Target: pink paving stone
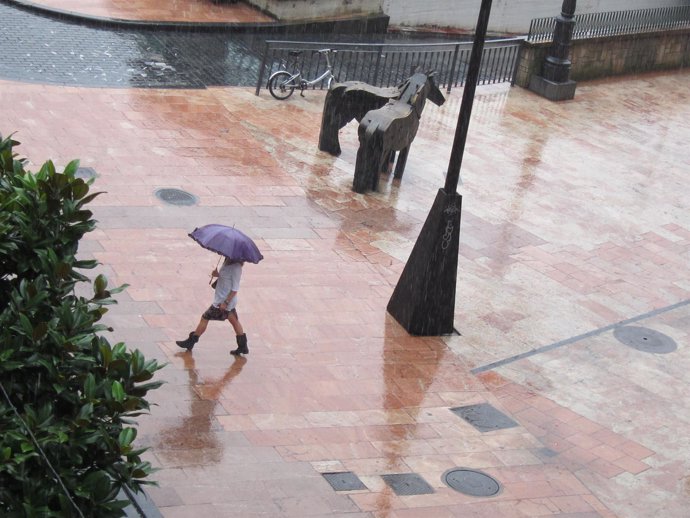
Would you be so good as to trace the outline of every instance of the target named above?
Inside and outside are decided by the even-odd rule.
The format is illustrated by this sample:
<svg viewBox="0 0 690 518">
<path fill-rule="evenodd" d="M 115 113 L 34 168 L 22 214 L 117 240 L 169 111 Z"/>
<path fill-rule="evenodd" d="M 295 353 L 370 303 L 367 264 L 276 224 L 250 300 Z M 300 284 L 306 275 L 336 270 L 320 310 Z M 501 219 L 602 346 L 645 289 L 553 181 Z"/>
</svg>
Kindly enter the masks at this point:
<svg viewBox="0 0 690 518">
<path fill-rule="evenodd" d="M 531 465 L 543 464 L 541 460 L 528 450 L 514 450 L 507 449 L 494 452 L 495 456 L 506 465 L 510 466 Z"/>
<path fill-rule="evenodd" d="M 516 413 L 515 416 L 520 422 L 523 422 L 535 424 L 539 426 L 544 426 L 549 423 L 553 420 L 551 416 L 544 412 L 539 410 L 532 406 Z"/>
<path fill-rule="evenodd" d="M 596 456 L 608 461 L 613 461 L 620 458 L 626 456 L 622 451 L 610 446 L 606 444 L 602 444 L 591 448 L 591 452 Z"/>
<path fill-rule="evenodd" d="M 587 468 L 607 478 L 611 478 L 616 476 L 626 470 L 601 458 L 597 458 L 587 464 Z"/>
<path fill-rule="evenodd" d="M 573 448 L 573 444 L 568 441 L 568 440 L 558 436 L 552 435 L 548 434 L 538 439 L 547 447 L 554 451 L 559 452 L 563 452 Z"/>
<path fill-rule="evenodd" d="M 649 469 L 650 466 L 632 457 L 627 456 L 623 456 L 612 461 L 613 464 L 623 469 L 628 472 L 636 475 L 645 471 Z"/>
<path fill-rule="evenodd" d="M 502 498 L 523 500 L 522 499 L 542 498 L 554 496 L 559 494 L 559 491 L 555 489 L 549 482 L 543 481 L 534 481 L 530 482 L 503 483 L 504 492 L 501 496 Z"/>
<path fill-rule="evenodd" d="M 551 485 L 563 495 L 574 495 L 585 496 L 590 494 L 590 489 L 586 486 L 570 471 L 560 469 L 557 473 L 548 479 Z"/>
<path fill-rule="evenodd" d="M 600 445 L 602 442 L 589 435 L 581 433 L 576 433 L 568 437 L 568 441 L 582 448 L 586 449 L 590 449 Z"/>
<path fill-rule="evenodd" d="M 549 499 L 524 499 L 516 502 L 515 505 L 516 510 L 524 516 L 529 517 L 547 516 L 554 514 L 554 511 L 558 511 L 558 508 L 551 503 Z"/>
<path fill-rule="evenodd" d="M 485 386 L 489 389 L 494 389 L 500 387 L 504 385 L 511 385 L 513 384 L 495 372 L 489 371 L 490 372 L 485 372 L 478 375 L 479 378 Z"/>
<path fill-rule="evenodd" d="M 577 432 L 567 423 L 565 423 L 557 419 L 553 419 L 552 421 L 541 424 L 542 428 L 552 435 L 566 439 L 568 439 Z"/>
<path fill-rule="evenodd" d="M 617 447 L 631 457 L 635 459 L 640 460 L 644 459 L 656 453 L 640 444 L 633 441 L 628 440 L 619 444 Z"/>
<path fill-rule="evenodd" d="M 590 504 L 582 497 L 576 496 L 553 496 L 548 499 L 553 503 L 564 513 L 582 513 L 589 512 L 594 510 Z"/>
<path fill-rule="evenodd" d="M 610 446 L 614 447 L 618 447 L 624 443 L 629 442 L 625 437 L 610 430 L 602 429 L 596 431 L 592 433 L 592 437 Z"/>
<path fill-rule="evenodd" d="M 451 512 L 448 508 L 438 506 L 436 507 L 431 507 L 423 508 L 417 507 L 413 509 L 403 509 L 395 510 L 390 516 L 390 518 L 455 518 L 456 515 Z"/>
<path fill-rule="evenodd" d="M 529 407 L 529 403 L 523 399 L 519 399 L 511 396 L 505 396 L 500 398 L 500 404 L 504 407 L 507 412 L 515 414 Z"/>
<path fill-rule="evenodd" d="M 591 434 L 597 431 L 602 429 L 602 426 L 584 417 L 582 417 L 569 422 L 570 425 L 580 432 L 586 434 Z"/>
</svg>

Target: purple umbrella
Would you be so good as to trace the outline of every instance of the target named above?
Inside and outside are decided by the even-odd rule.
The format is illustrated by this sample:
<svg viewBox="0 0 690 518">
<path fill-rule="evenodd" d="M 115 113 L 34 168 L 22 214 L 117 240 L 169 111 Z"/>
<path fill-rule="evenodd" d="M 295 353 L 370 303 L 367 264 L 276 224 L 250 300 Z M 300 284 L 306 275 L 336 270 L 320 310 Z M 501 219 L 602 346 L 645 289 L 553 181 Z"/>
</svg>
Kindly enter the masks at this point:
<svg viewBox="0 0 690 518">
<path fill-rule="evenodd" d="M 262 260 L 263 256 L 256 245 L 251 238 L 235 228 L 217 224 L 209 224 L 196 229 L 188 235 L 204 248 L 222 255 L 232 260 L 240 262 L 250 262 L 255 264 Z"/>
</svg>

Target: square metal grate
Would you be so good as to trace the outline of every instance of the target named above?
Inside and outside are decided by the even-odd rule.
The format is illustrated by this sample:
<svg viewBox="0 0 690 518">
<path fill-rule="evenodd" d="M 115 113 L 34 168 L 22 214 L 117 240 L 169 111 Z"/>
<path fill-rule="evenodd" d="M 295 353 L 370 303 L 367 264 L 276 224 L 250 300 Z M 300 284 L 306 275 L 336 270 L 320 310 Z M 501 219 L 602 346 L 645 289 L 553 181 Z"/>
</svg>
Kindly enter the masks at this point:
<svg viewBox="0 0 690 518">
<path fill-rule="evenodd" d="M 323 477 L 328 481 L 335 491 L 343 491 L 364 490 L 368 489 L 354 473 L 350 472 L 335 472 L 331 473 L 322 473 Z"/>
<path fill-rule="evenodd" d="M 422 477 L 415 473 L 407 473 L 405 474 L 396 474 L 382 475 L 382 477 L 388 486 L 390 486 L 397 495 L 404 496 L 428 494 L 434 493 L 433 489 Z"/>
<path fill-rule="evenodd" d="M 491 405 L 487 403 L 466 406 L 453 408 L 452 407 L 451 411 L 472 425 L 481 432 L 485 432 L 515 427 L 519 425 L 508 416 Z"/>
</svg>

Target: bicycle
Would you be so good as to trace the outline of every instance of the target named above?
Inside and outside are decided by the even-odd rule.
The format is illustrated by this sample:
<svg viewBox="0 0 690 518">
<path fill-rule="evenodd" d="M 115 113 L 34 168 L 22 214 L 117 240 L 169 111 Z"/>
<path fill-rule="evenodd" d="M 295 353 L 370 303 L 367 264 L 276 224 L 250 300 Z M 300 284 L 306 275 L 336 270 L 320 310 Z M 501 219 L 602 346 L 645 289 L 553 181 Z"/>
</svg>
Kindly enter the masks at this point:
<svg viewBox="0 0 690 518">
<path fill-rule="evenodd" d="M 295 58 L 293 65 L 294 74 L 283 69 L 273 73 L 269 78 L 267 84 L 269 91 L 273 97 L 279 100 L 284 100 L 288 98 L 293 94 L 295 89 L 300 89 L 300 95 L 304 98 L 304 92 L 307 88 L 325 80 L 329 89 L 333 80 L 337 80 L 333 73 L 333 68 L 330 59 L 330 55 L 338 52 L 331 49 L 314 50 L 326 58 L 327 70 L 317 78 L 312 80 L 304 79 L 297 63 L 297 58 L 304 52 L 300 50 L 288 52 L 289 56 Z"/>
</svg>

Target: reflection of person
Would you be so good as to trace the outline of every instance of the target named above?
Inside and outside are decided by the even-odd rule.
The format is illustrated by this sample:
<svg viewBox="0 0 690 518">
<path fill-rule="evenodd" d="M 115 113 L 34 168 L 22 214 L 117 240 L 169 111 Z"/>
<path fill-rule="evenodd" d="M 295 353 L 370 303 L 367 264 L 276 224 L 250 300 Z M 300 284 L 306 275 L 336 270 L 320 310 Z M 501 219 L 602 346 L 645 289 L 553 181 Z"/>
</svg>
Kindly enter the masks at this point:
<svg viewBox="0 0 690 518">
<path fill-rule="evenodd" d="M 214 300 L 212 304 L 203 314 L 196 329 L 190 333 L 187 339 L 180 341 L 176 341 L 177 346 L 191 351 L 201 336 L 205 331 L 210 320 L 223 321 L 227 319 L 233 327 L 236 335 L 237 349 L 230 352 L 235 355 L 248 354 L 247 337 L 239 320 L 236 308 L 238 294 L 242 272 L 243 262 L 236 262 L 226 258 L 220 270 L 214 269 L 211 275 L 218 278 L 216 283 Z"/>
<path fill-rule="evenodd" d="M 233 362 L 221 378 L 214 380 L 203 379 L 196 368 L 194 356 L 185 352 L 179 352 L 174 355 L 181 358 L 189 378 L 188 390 L 190 394 L 188 398 L 189 406 L 188 414 L 181 416 L 181 420 L 175 418 L 173 426 L 161 430 L 154 439 L 154 446 L 160 446 L 164 449 L 189 448 L 189 441 L 193 439 L 193 447 L 195 452 L 204 463 L 221 461 L 224 455 L 224 450 L 219 434 L 215 432 L 217 422 L 214 410 L 223 391 L 242 370 L 248 360 L 242 356 L 236 356 Z"/>
</svg>

